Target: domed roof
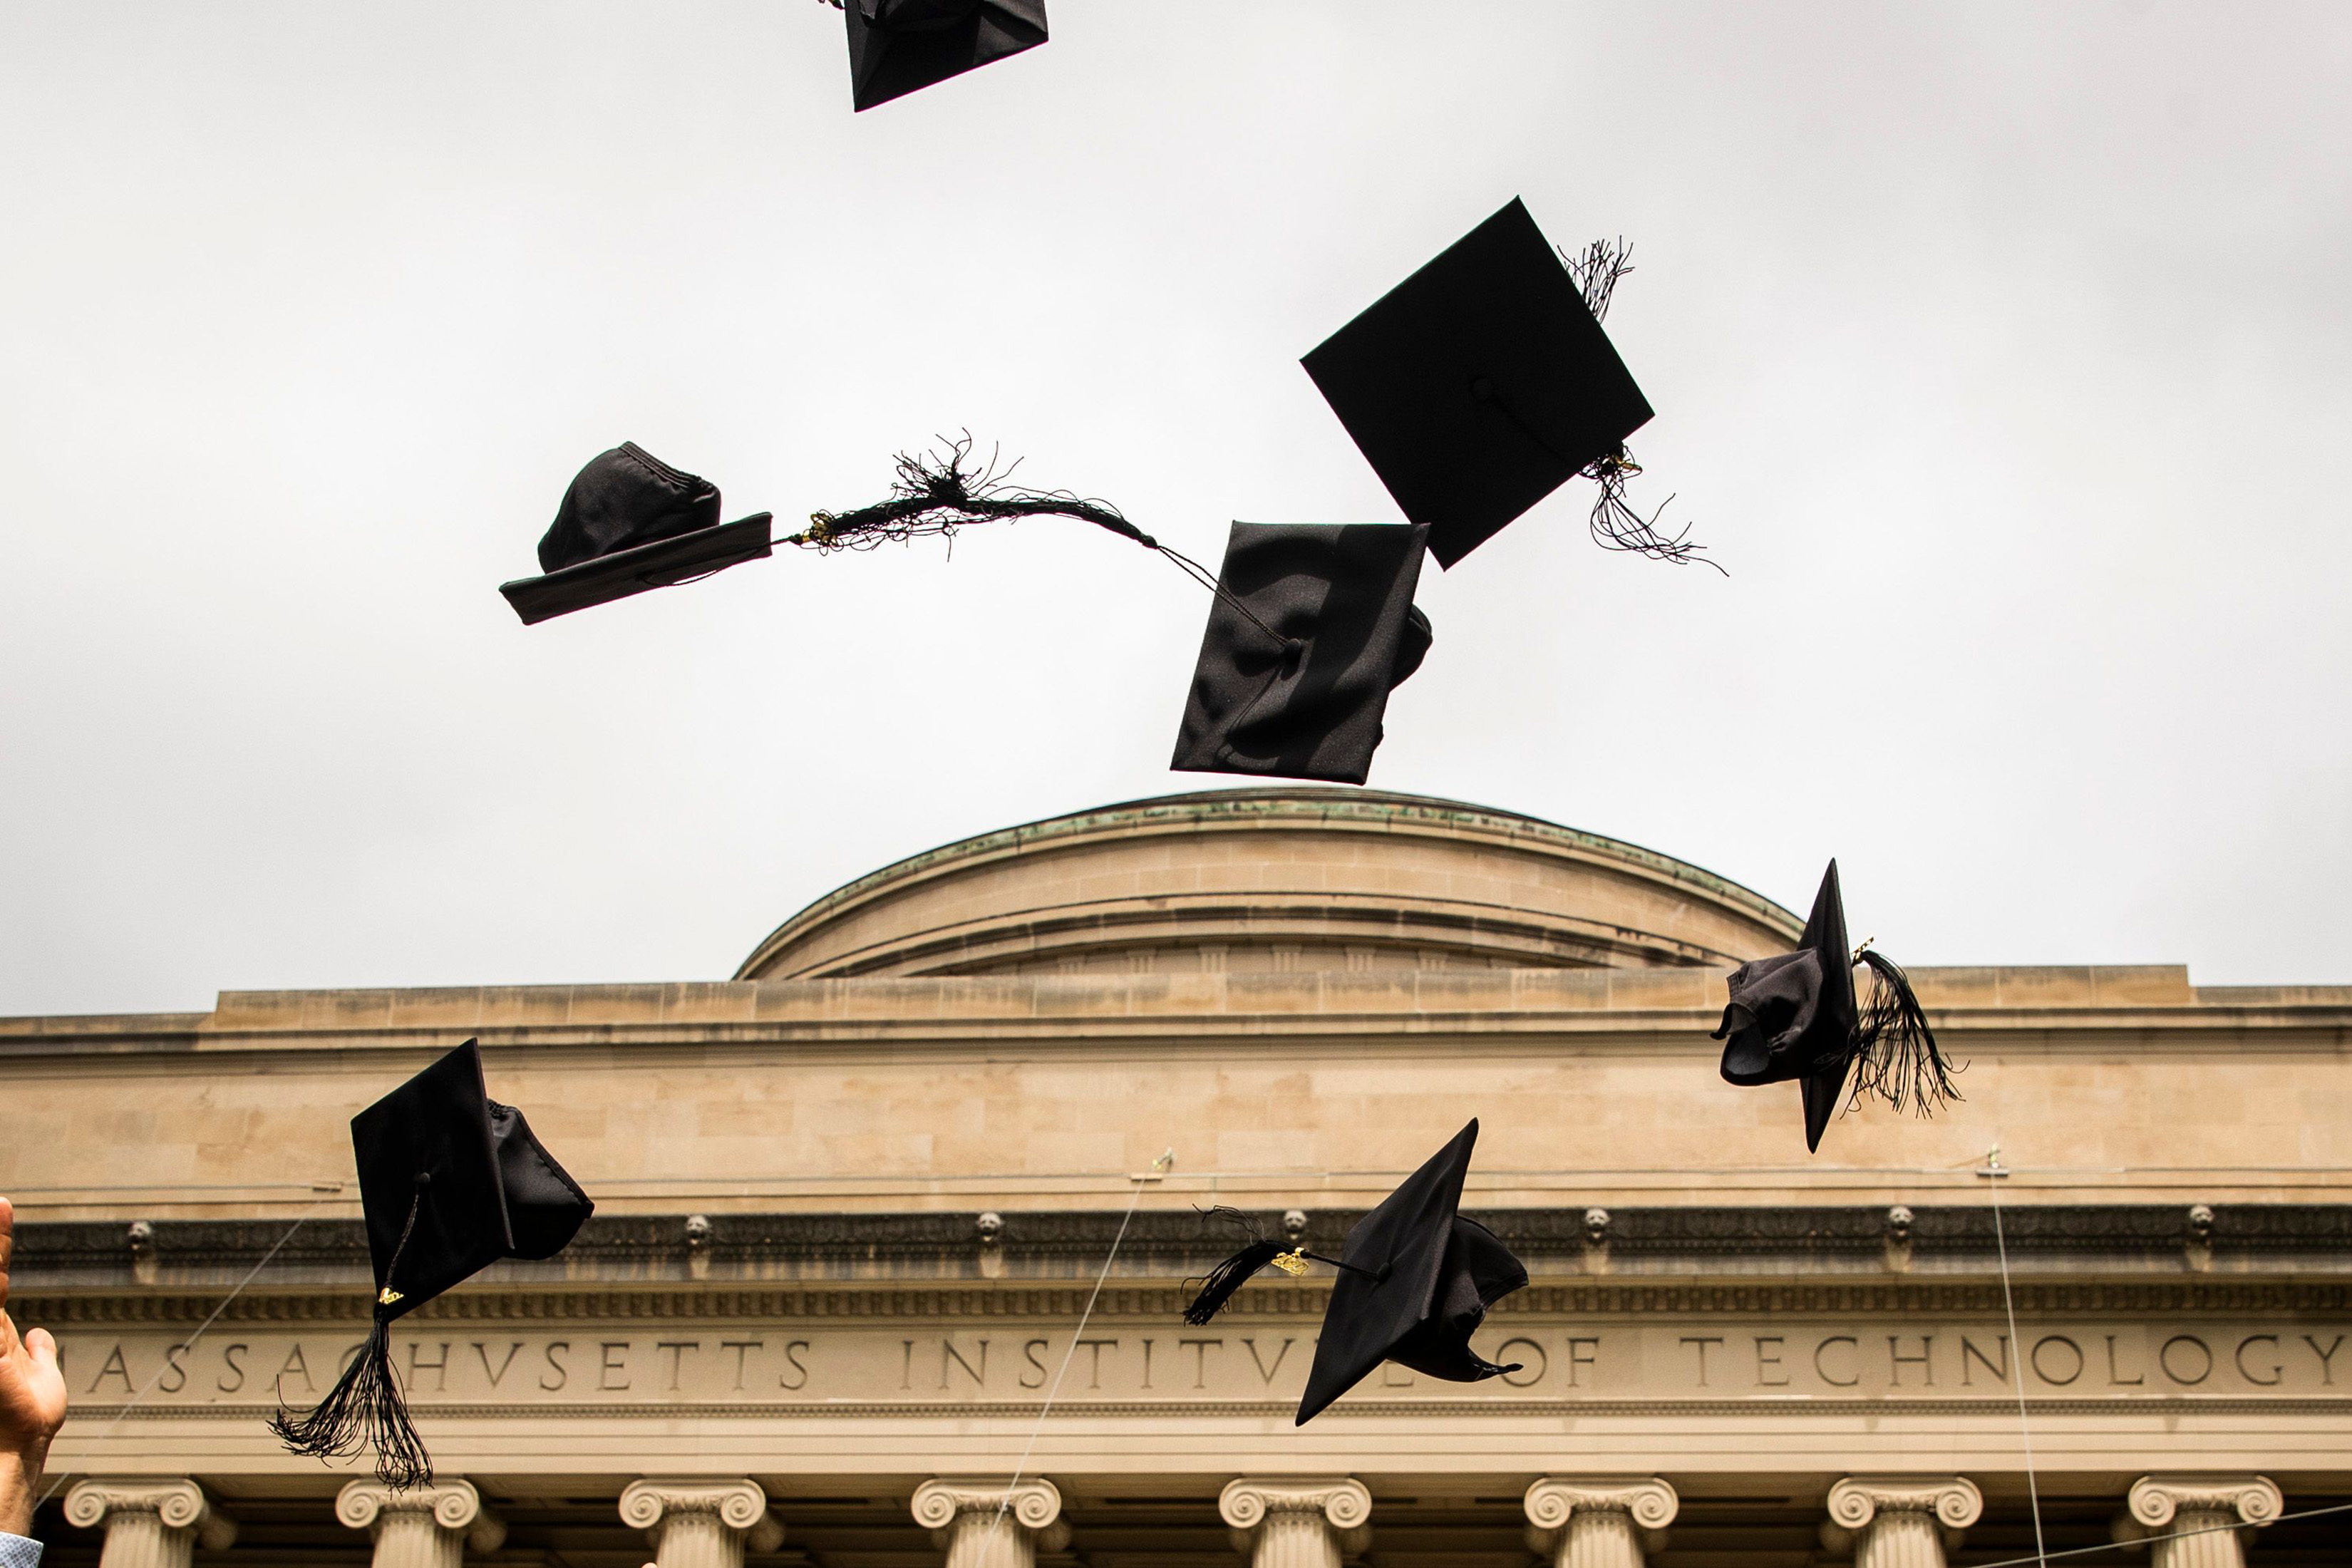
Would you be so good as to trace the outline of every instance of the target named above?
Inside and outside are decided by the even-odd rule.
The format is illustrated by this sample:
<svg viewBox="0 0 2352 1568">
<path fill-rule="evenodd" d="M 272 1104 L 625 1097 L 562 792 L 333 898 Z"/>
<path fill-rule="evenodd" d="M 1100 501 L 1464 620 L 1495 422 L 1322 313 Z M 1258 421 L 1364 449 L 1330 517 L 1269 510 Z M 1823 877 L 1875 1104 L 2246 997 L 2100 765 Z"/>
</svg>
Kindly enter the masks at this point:
<svg viewBox="0 0 2352 1568">
<path fill-rule="evenodd" d="M 818 900 L 770 934 L 740 967 L 736 979 L 940 976 L 1087 972 L 1130 973 L 1416 968 L 1724 966 L 1792 946 L 1802 921 L 1761 896 L 1702 869 L 1632 845 L 1507 812 L 1427 797 L 1335 788 L 1265 786 L 1166 796 L 1097 808 L 965 839 L 885 867 Z"/>
</svg>

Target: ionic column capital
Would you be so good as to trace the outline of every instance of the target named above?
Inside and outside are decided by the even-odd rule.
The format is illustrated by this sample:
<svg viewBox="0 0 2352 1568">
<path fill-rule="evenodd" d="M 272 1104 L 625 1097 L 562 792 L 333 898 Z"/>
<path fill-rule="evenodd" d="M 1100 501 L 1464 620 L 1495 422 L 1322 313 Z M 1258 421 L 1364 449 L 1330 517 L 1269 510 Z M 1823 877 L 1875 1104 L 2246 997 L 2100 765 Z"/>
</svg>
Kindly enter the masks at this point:
<svg viewBox="0 0 2352 1568">
<path fill-rule="evenodd" d="M 397 1516 L 428 1514 L 434 1526 L 454 1536 L 461 1536 L 468 1547 L 479 1553 L 494 1552 L 506 1541 L 505 1523 L 483 1505 L 478 1488 L 463 1479 L 443 1479 L 424 1487 L 396 1490 L 374 1480 L 362 1479 L 347 1483 L 337 1495 L 334 1510 L 339 1521 L 349 1528 L 381 1532 L 387 1514 Z"/>
<path fill-rule="evenodd" d="M 128 1516 L 150 1516 L 163 1530 L 191 1531 L 194 1540 L 209 1550 L 222 1550 L 234 1543 L 236 1532 L 236 1521 L 214 1508 L 206 1493 L 192 1479 L 110 1479 L 98 1478 L 77 1482 L 68 1492 L 63 1510 L 68 1522 L 80 1529 L 94 1529 L 104 1523 L 110 1529 Z"/>
<path fill-rule="evenodd" d="M 1026 1478 L 1015 1482 L 1011 1478 L 954 1477 L 932 1479 L 918 1488 L 910 1502 L 914 1521 L 930 1531 L 935 1545 L 954 1558 L 958 1534 L 975 1536 L 965 1555 L 978 1560 L 992 1556 L 978 1542 L 978 1533 L 997 1529 L 1000 1519 L 1020 1534 L 1020 1548 L 1013 1554 L 1032 1562 L 1036 1549 L 1057 1552 L 1069 1543 L 1070 1529 L 1060 1518 L 1062 1500 L 1058 1489 L 1043 1478 Z"/>
<path fill-rule="evenodd" d="M 1526 1493 L 1523 1506 L 1529 1523 L 1543 1530 L 1556 1530 L 1567 1525 L 1576 1511 L 1623 1511 L 1643 1529 L 1662 1529 L 1671 1523 L 1678 1512 L 1679 1496 L 1669 1483 L 1659 1478 L 1593 1478 L 1544 1477 L 1533 1483 Z"/>
<path fill-rule="evenodd" d="M 1319 1513 L 1334 1530 L 1354 1530 L 1368 1523 L 1371 1502 L 1368 1488 L 1352 1478 L 1323 1479 L 1244 1479 L 1230 1481 L 1218 1498 L 1220 1515 L 1228 1526 L 1241 1530 L 1255 1529 L 1269 1513 Z"/>
<path fill-rule="evenodd" d="M 1874 1521 L 1883 1511 L 1929 1512 L 1940 1525 L 1952 1530 L 1964 1529 L 1979 1521 L 1983 1507 L 1980 1490 L 1966 1478 L 1876 1477 L 1848 1477 L 1834 1484 L 1828 1494 L 1827 1509 L 1833 1524 L 1857 1533 Z"/>
<path fill-rule="evenodd" d="M 1219 1496 L 1219 1514 L 1234 1533 L 1237 1548 L 1248 1551 L 1277 1527 L 1308 1524 L 1327 1532 L 1333 1554 L 1360 1552 L 1370 1545 L 1370 1489 L 1353 1478 L 1243 1478 L 1226 1484 Z"/>
<path fill-rule="evenodd" d="M 1025 1478 L 1016 1484 L 982 1478 L 939 1478 L 925 1482 L 914 1492 L 912 1512 L 917 1523 L 932 1530 L 946 1528 L 961 1514 L 972 1511 L 1006 1512 L 1022 1526 L 1033 1531 L 1045 1531 L 1058 1521 L 1063 1500 L 1054 1484 L 1041 1478 Z"/>
<path fill-rule="evenodd" d="M 683 1521 L 708 1518 L 740 1536 L 755 1551 L 772 1552 L 783 1542 L 783 1527 L 769 1514 L 764 1492 L 750 1479 L 717 1481 L 696 1478 L 675 1479 L 647 1478 L 632 1482 L 622 1493 L 618 1510 L 625 1524 L 649 1531 Z"/>
<path fill-rule="evenodd" d="M 2183 1512 L 2231 1515 L 2239 1524 L 2261 1527 L 2274 1521 L 2284 1510 L 2282 1490 L 2269 1479 L 2259 1476 L 2150 1475 L 2135 1481 L 2127 1496 L 2127 1510 L 2133 1521 L 2155 1532 L 2166 1529 Z"/>
<path fill-rule="evenodd" d="M 1661 1549 L 1664 1530 L 1678 1514 L 1679 1498 L 1671 1485 L 1660 1478 L 1609 1477 L 1605 1478 L 1543 1477 L 1529 1486 L 1522 1502 L 1528 1523 L 1527 1537 L 1529 1549 L 1568 1563 L 1577 1559 L 1566 1550 L 1579 1532 L 1596 1534 L 1595 1526 L 1622 1536 L 1622 1542 L 1602 1551 L 1596 1539 L 1591 1554 L 1639 1565 L 1642 1544 L 1653 1551 Z M 1578 1515 L 1588 1516 L 1580 1527 Z"/>
</svg>

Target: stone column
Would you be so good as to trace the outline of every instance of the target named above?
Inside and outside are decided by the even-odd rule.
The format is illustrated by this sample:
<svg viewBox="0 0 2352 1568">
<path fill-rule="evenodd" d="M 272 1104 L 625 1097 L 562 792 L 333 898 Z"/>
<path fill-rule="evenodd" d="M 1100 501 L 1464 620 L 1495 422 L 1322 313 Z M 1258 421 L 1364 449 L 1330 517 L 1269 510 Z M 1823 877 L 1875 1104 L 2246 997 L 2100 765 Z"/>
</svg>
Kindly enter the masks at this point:
<svg viewBox="0 0 2352 1568">
<path fill-rule="evenodd" d="M 930 1531 L 931 1542 L 944 1553 L 946 1568 L 1034 1568 L 1038 1551 L 1058 1552 L 1069 1543 L 1069 1527 L 1060 1520 L 1061 1498 L 1056 1487 L 1043 1479 L 1025 1479 L 1013 1485 L 1010 1477 L 992 1480 L 985 1478 L 934 1479 L 919 1487 L 912 1500 L 913 1518 Z"/>
<path fill-rule="evenodd" d="M 1978 1487 L 1964 1478 L 1856 1477 L 1842 1479 L 1832 1488 L 1827 1500 L 1831 1522 L 1822 1530 L 1824 1543 L 1833 1550 L 1853 1549 L 1857 1568 L 1945 1568 L 1947 1546 L 1958 1546 L 1962 1531 L 1979 1518 L 1983 1502 Z"/>
<path fill-rule="evenodd" d="M 220 1551 L 235 1542 L 236 1521 L 214 1510 L 205 1493 L 192 1479 L 93 1479 L 79 1482 L 67 1494 L 63 1510 L 68 1522 L 83 1530 L 105 1526 L 100 1568 L 189 1568 L 194 1546 L 200 1542 L 208 1550 Z"/>
<path fill-rule="evenodd" d="M 2128 1492 L 2126 1520 L 2118 1522 L 2116 1539 L 2127 1542 L 2142 1542 L 2183 1531 L 2200 1531 L 2151 1542 L 2150 1568 L 2242 1568 L 2246 1562 L 2245 1542 L 2252 1529 L 2272 1523 L 2283 1513 L 2284 1498 L 2274 1483 L 2263 1477 L 2176 1476 L 2153 1475 L 2137 1480 Z"/>
<path fill-rule="evenodd" d="M 1231 1529 L 1235 1549 L 1249 1556 L 1253 1568 L 1339 1568 L 1344 1556 L 1360 1553 L 1369 1547 L 1370 1496 L 1362 1483 L 1352 1479 L 1240 1479 L 1227 1484 L 1218 1500 L 1221 1516 Z"/>
<path fill-rule="evenodd" d="M 1545 1477 L 1532 1484 L 1524 1497 L 1528 1546 L 1558 1568 L 1643 1568 L 1646 1552 L 1663 1549 L 1664 1530 L 1678 1512 L 1678 1496 L 1663 1479 Z"/>
<path fill-rule="evenodd" d="M 763 1491 L 749 1479 L 717 1481 L 697 1479 L 643 1479 L 630 1484 L 621 1495 L 619 1510 L 623 1522 L 646 1531 L 654 1542 L 656 1568 L 741 1568 L 746 1546 L 762 1552 L 774 1551 L 783 1542 L 783 1528 L 769 1514 Z"/>
<path fill-rule="evenodd" d="M 466 1547 L 482 1555 L 497 1551 L 507 1536 L 504 1523 L 483 1507 L 478 1489 L 464 1479 L 444 1479 L 424 1487 L 397 1491 L 373 1480 L 354 1480 L 341 1489 L 334 1508 L 339 1521 L 352 1529 L 371 1531 L 374 1543 L 373 1568 L 461 1568 Z"/>
</svg>

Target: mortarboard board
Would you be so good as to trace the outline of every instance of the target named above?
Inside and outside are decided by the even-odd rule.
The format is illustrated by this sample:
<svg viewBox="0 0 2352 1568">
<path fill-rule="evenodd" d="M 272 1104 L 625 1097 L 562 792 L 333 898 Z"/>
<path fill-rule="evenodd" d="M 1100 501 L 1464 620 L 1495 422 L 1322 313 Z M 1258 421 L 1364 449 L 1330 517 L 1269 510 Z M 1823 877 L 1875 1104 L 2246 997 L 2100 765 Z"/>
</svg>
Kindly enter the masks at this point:
<svg viewBox="0 0 2352 1568">
<path fill-rule="evenodd" d="M 1268 1264 L 1298 1274 L 1311 1258 L 1339 1268 L 1296 1422 L 1303 1426 L 1386 1360 L 1447 1382 L 1476 1382 L 1518 1369 L 1517 1363 L 1496 1365 L 1477 1354 L 1467 1342 L 1495 1301 L 1528 1283 L 1525 1268 L 1494 1233 L 1458 1214 L 1461 1192 L 1479 1127 L 1475 1118 L 1453 1140 L 1349 1230 L 1340 1258 L 1333 1259 L 1258 1238 L 1218 1267 L 1186 1310 L 1186 1322 L 1204 1325 L 1250 1276 Z"/>
<path fill-rule="evenodd" d="M 1747 963 L 1728 976 L 1729 1000 L 1714 1037 L 1726 1040 L 1720 1066 L 1721 1077 L 1735 1085 L 1754 1086 L 1796 1079 L 1801 1085 L 1808 1152 L 1815 1151 L 1828 1122 L 1845 1096 L 1848 1075 L 1858 1071 L 1853 1092 L 1876 1094 L 1898 1110 L 1910 1101 L 1924 1114 L 1958 1094 L 1904 971 L 1874 950 L 1850 951 L 1837 867 L 1833 858 L 1826 870 L 1796 951 Z M 1859 1005 L 1852 971 L 1856 963 L 1872 968 L 1874 992 L 1867 1009 Z"/>
<path fill-rule="evenodd" d="M 1622 458 L 1623 441 L 1652 417 L 1652 410 L 1599 324 L 1610 288 L 1624 269 L 1622 256 L 1598 246 L 1591 298 L 1540 232 L 1520 200 L 1516 198 L 1305 355 L 1301 363 L 1407 517 L 1430 528 L 1430 550 L 1447 568 L 1570 479 L 1589 469 L 1604 487 L 1593 530 L 1602 543 L 1681 560 L 1698 547 L 1659 537 L 1622 506 L 1622 474 L 1639 471 Z"/>
<path fill-rule="evenodd" d="M 556 517 L 538 546 L 543 575 L 503 584 L 499 588 L 526 626 L 656 588 L 676 585 L 771 553 L 770 514 L 762 512 L 722 525 L 719 491 L 706 480 L 667 465 L 633 443 L 627 442 L 592 459 L 571 482 Z"/>
<path fill-rule="evenodd" d="M 280 1410 L 270 1423 L 289 1448 L 328 1458 L 375 1448 L 379 1479 L 398 1489 L 430 1481 L 430 1460 L 411 1426 L 389 1356 L 390 1323 L 500 1259 L 550 1258 L 568 1244 L 593 1210 L 591 1200 L 536 1140 L 520 1110 L 488 1099 L 478 1045 L 470 1038 L 352 1118 L 352 1131 L 376 1293 L 373 1324 L 367 1344 L 316 1410 L 299 1416 Z"/>
<path fill-rule="evenodd" d="M 1432 641 L 1428 622 L 1412 604 L 1429 530 L 1418 525 L 1266 525 L 1234 522 L 1171 768 L 1362 784 L 1382 733 L 1381 721 L 1390 692 L 1417 669 Z"/>
<path fill-rule="evenodd" d="M 1048 39 L 1045 0 L 835 0 L 845 12 L 855 110 L 863 110 L 1044 43 Z"/>
</svg>

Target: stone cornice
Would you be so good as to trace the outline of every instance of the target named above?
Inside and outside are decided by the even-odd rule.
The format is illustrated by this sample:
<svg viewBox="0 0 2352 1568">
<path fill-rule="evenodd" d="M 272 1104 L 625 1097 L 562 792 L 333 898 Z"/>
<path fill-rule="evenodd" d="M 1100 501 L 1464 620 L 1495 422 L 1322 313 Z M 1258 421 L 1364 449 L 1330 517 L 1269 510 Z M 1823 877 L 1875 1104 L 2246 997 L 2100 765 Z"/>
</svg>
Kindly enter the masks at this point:
<svg viewBox="0 0 2352 1568">
<path fill-rule="evenodd" d="M 1010 1210 L 986 1241 L 976 1213 L 857 1214 L 712 1214 L 698 1238 L 690 1240 L 685 1216 L 597 1215 L 558 1259 L 497 1266 L 477 1286 L 424 1310 L 448 1310 L 477 1295 L 635 1294 L 701 1290 L 808 1297 L 853 1280 L 898 1290 L 973 1289 L 1009 1297 L 1091 1272 L 1121 1225 L 1115 1212 Z M 1586 1210 L 1575 1207 L 1470 1210 L 1500 1235 L 1539 1277 L 1603 1275 L 1630 1288 L 1646 1280 L 1757 1269 L 1851 1280 L 1862 1289 L 1899 1273 L 1909 1289 L 1961 1289 L 1995 1269 L 1996 1242 L 1989 1207 L 1912 1205 L 1906 1243 L 1892 1246 L 1884 1206 L 1615 1207 L 1596 1246 Z M 2184 1205 L 2032 1204 L 2004 1210 L 2006 1243 L 2016 1271 L 2033 1278 L 2184 1273 L 2193 1249 L 2205 1285 L 2227 1290 L 2230 1274 L 2352 1274 L 2352 1205 L 2215 1205 L 2209 1231 L 2194 1230 Z M 19 1221 L 16 1247 L 16 1288 L 27 1295 L 103 1291 L 133 1299 L 235 1281 L 278 1247 L 262 1289 L 345 1288 L 361 1298 L 369 1280 L 367 1241 L 358 1220 L 311 1220 L 296 1230 L 259 1220 L 154 1220 L 135 1255 L 123 1223 Z M 1112 1279 L 1174 1279 L 1206 1270 L 1229 1249 L 1230 1238 L 1188 1212 L 1145 1212 L 1133 1216 Z M 1307 1212 L 1306 1238 L 1344 1237 L 1361 1211 Z M 1258 1216 L 1267 1234 L 1280 1234 L 1280 1212 Z M 1773 1290 L 1774 1282 L 1721 1289 Z"/>
<path fill-rule="evenodd" d="M 774 1050 L 966 1049 L 977 1042 L 1023 1041 L 1039 1049 L 1129 1047 L 1192 1053 L 1279 1037 L 1292 1049 L 1321 1038 L 1354 1050 L 1429 1049 L 1430 1036 L 1454 1036 L 1463 1048 L 1491 1039 L 1554 1038 L 1585 1048 L 1684 1049 L 1706 1058 L 1725 994 L 1716 969 L 1521 969 L 1504 971 L 1406 971 L 821 980 L 222 994 L 212 1014 L 0 1018 L 0 1067 L 59 1062 L 79 1075 L 116 1070 L 217 1072 L 236 1059 L 298 1053 L 425 1053 L 478 1035 L 488 1047 L 537 1050 L 591 1066 L 622 1052 L 694 1051 L 709 1060 L 766 1060 Z M 2252 1036 L 2263 1050 L 2341 1052 L 2352 1044 L 2352 987 L 2192 989 L 2179 968 L 1911 969 L 1911 977 L 1940 1035 L 1950 1035 L 1959 1053 L 2109 1051 L 2126 1039 L 2136 1052 L 2244 1050 Z"/>
<path fill-rule="evenodd" d="M 616 1282 L 609 1287 L 522 1290 L 467 1287 L 427 1303 L 403 1320 L 409 1326 L 488 1324 L 766 1321 L 782 1330 L 796 1323 L 949 1320 L 982 1330 L 1010 1321 L 1049 1321 L 1077 1317 L 1092 1288 L 1083 1283 L 1046 1286 L 977 1282 L 928 1286 L 714 1288 L 688 1286 L 652 1289 Z M 1813 1283 L 1762 1280 L 1659 1284 L 1536 1282 L 1489 1309 L 1492 1318 L 1549 1317 L 1584 1320 L 1757 1315 L 1999 1317 L 2004 1303 L 1998 1281 Z M 2340 1315 L 2352 1311 L 2352 1283 L 2184 1279 L 2017 1284 L 2015 1308 L 2022 1315 Z M 219 1293 L 108 1291 L 12 1293 L 12 1310 L 26 1321 L 56 1326 L 200 1323 L 221 1306 Z M 228 1304 L 219 1321 L 246 1325 L 366 1324 L 370 1310 L 363 1288 L 290 1292 L 256 1287 Z M 1219 1317 L 1238 1323 L 1311 1321 L 1324 1310 L 1328 1284 L 1257 1285 L 1235 1297 Z M 1104 1322 L 1176 1322 L 1190 1293 L 1172 1279 L 1161 1284 L 1104 1289 L 1094 1312 Z"/>
</svg>

